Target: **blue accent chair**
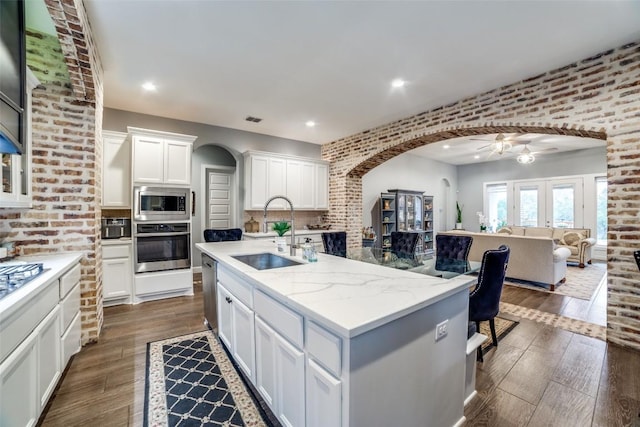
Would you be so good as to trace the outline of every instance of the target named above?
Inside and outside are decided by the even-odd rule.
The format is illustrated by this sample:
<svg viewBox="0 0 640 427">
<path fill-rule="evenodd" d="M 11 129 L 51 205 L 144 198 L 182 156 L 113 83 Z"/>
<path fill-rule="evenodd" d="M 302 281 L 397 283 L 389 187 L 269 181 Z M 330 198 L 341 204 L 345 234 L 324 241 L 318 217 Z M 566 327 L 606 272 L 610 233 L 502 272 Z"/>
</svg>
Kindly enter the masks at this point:
<svg viewBox="0 0 640 427">
<path fill-rule="evenodd" d="M 415 255 L 416 247 L 420 236 L 419 233 L 405 232 L 391 232 L 391 244 L 390 248 L 392 253 L 396 255 L 399 258 L 413 258 Z"/>
<path fill-rule="evenodd" d="M 239 228 L 233 228 L 229 229 L 204 229 L 204 236 L 205 242 L 237 241 L 242 240 L 242 230 Z"/>
<path fill-rule="evenodd" d="M 477 330 L 480 330 L 480 321 L 489 321 L 493 343 L 497 347 L 498 341 L 496 336 L 494 319 L 499 311 L 499 304 L 502 290 L 510 253 L 509 246 L 502 245 L 497 249 L 488 250 L 484 253 L 477 283 L 474 289 L 471 291 L 469 299 L 469 320 L 476 323 Z M 480 347 L 478 349 L 478 360 L 482 362 L 482 351 Z"/>
<path fill-rule="evenodd" d="M 346 232 L 324 232 L 321 234 L 323 243 L 324 251 L 327 254 L 346 258 L 347 250 L 347 236 Z"/>
</svg>

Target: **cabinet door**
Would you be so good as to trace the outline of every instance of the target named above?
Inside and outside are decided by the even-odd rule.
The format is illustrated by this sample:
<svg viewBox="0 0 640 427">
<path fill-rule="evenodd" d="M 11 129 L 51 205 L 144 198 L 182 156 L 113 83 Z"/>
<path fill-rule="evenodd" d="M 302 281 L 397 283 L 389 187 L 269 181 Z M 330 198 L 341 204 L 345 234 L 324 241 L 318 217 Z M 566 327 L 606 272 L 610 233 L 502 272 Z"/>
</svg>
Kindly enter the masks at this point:
<svg viewBox="0 0 640 427">
<path fill-rule="evenodd" d="M 61 361 L 61 343 L 60 339 L 61 333 L 60 309 L 57 305 L 46 318 L 41 322 L 36 330 L 37 338 L 38 387 L 38 413 L 44 408 L 49 398 L 53 392 L 61 375 L 62 370 Z"/>
<path fill-rule="evenodd" d="M 37 398 L 38 394 L 37 381 L 37 342 L 36 335 L 32 333 L 8 357 L 0 366 L 0 424 L 8 426 L 32 426 L 36 424 L 38 417 Z"/>
<path fill-rule="evenodd" d="M 131 157 L 130 140 L 126 138 L 126 134 L 111 132 L 103 132 L 103 177 L 102 181 L 103 185 L 102 204 L 103 207 L 130 207 L 131 203 Z"/>
<path fill-rule="evenodd" d="M 275 360 L 276 352 L 276 342 L 275 332 L 258 317 L 255 318 L 256 347 L 256 387 L 270 408 L 274 408 L 276 391 L 276 364 Z"/>
<path fill-rule="evenodd" d="M 315 164 L 315 184 L 314 186 L 316 191 L 315 196 L 315 209 L 328 209 L 329 185 L 329 177 L 328 165 L 324 164 Z"/>
<path fill-rule="evenodd" d="M 103 259 L 103 296 L 105 301 L 107 300 L 125 298 L 130 296 L 132 291 L 132 271 L 130 258 L 119 258 L 115 259 Z"/>
<path fill-rule="evenodd" d="M 191 160 L 192 144 L 178 141 L 165 140 L 164 153 L 164 181 L 166 184 L 181 185 L 190 185 L 191 179 Z"/>
<path fill-rule="evenodd" d="M 232 328 L 231 305 L 232 301 L 230 292 L 224 288 L 220 282 L 218 282 L 217 291 L 217 308 L 218 334 L 221 340 L 226 346 L 229 351 L 232 351 Z"/>
<path fill-rule="evenodd" d="M 268 185 L 268 198 L 277 195 L 286 195 L 286 160 L 278 158 L 269 158 L 268 177 L 267 176 Z M 281 199 L 275 199 L 269 206 L 269 208 L 280 209 L 288 209 L 289 207 L 285 201 Z"/>
<path fill-rule="evenodd" d="M 287 160 L 286 179 L 286 196 L 293 202 L 295 209 L 315 209 L 315 166 L 313 163 L 296 160 Z"/>
<path fill-rule="evenodd" d="M 277 411 L 277 415 L 284 426 L 304 426 L 305 420 L 305 389 L 304 366 L 304 353 L 294 347 L 287 341 L 279 335 L 277 335 L 276 346 L 276 369 L 277 401 L 276 405 Z M 327 426 L 332 424 L 324 424 Z"/>
<path fill-rule="evenodd" d="M 232 352 L 234 359 L 243 370 L 248 377 L 253 382 L 255 378 L 255 344 L 254 321 L 254 315 L 253 311 L 243 304 L 239 299 L 232 297 L 231 309 L 232 315 Z"/>
<path fill-rule="evenodd" d="M 262 209 L 269 197 L 268 192 L 268 180 L 269 158 L 264 156 L 251 155 L 245 165 L 247 169 L 248 178 L 244 181 L 249 187 L 246 191 L 245 209 Z"/>
<path fill-rule="evenodd" d="M 341 381 L 335 378 L 323 368 L 311 359 L 308 359 L 306 378 L 306 423 L 307 427 L 341 426 Z"/>
<path fill-rule="evenodd" d="M 134 153 L 133 158 L 133 174 L 134 182 L 139 183 L 146 183 L 159 184 L 163 183 L 164 155 L 164 142 L 162 138 L 143 136 L 133 136 L 133 149 Z"/>
</svg>

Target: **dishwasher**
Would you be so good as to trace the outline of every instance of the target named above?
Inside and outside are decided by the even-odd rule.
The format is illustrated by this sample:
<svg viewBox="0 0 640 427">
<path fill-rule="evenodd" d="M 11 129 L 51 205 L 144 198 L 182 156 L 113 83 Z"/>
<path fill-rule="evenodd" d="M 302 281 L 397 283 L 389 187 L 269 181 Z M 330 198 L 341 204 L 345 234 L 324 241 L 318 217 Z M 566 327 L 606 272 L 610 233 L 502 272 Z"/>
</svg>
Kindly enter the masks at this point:
<svg viewBox="0 0 640 427">
<path fill-rule="evenodd" d="M 212 330 L 217 330 L 217 319 L 216 296 L 217 284 L 216 271 L 217 262 L 209 256 L 203 253 L 202 256 L 202 278 L 205 321 Z"/>
</svg>

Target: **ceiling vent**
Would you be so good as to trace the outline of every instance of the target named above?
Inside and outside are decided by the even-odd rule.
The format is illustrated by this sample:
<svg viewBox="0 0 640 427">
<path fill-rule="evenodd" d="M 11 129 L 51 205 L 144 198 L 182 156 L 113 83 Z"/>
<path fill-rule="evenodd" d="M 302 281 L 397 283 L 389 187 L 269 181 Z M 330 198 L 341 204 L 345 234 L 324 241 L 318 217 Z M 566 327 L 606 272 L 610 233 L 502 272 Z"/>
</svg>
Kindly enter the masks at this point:
<svg viewBox="0 0 640 427">
<path fill-rule="evenodd" d="M 248 116 L 244 119 L 247 121 L 257 123 L 261 122 L 262 120 L 263 119 L 251 116 Z"/>
</svg>

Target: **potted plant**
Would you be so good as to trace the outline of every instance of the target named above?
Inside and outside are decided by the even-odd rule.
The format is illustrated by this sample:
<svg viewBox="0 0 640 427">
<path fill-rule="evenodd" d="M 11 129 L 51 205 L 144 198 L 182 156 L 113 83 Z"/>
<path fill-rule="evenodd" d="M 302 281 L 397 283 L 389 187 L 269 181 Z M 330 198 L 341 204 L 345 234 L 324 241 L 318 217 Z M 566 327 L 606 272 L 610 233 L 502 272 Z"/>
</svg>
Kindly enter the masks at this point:
<svg viewBox="0 0 640 427">
<path fill-rule="evenodd" d="M 456 222 L 455 229 L 462 229 L 462 209 L 458 202 L 456 202 L 457 217 Z"/>
<path fill-rule="evenodd" d="M 284 234 L 291 229 L 291 225 L 285 221 L 281 221 L 273 223 L 272 228 L 279 236 L 275 239 L 278 251 L 279 252 L 284 252 L 286 247 L 286 238 L 284 238 Z"/>
</svg>

